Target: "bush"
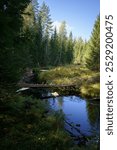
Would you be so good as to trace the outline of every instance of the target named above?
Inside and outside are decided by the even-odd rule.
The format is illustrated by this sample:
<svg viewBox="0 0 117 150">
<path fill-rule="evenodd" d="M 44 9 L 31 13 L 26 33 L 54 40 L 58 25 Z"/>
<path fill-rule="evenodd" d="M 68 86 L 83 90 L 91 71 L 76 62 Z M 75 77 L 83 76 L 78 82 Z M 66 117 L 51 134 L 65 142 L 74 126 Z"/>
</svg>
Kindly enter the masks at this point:
<svg viewBox="0 0 117 150">
<path fill-rule="evenodd" d="M 0 118 L 1 126 L 0 130 L 1 136 L 0 144 L 2 150 L 8 150 L 6 149 L 13 150 L 30 150 L 28 149 L 35 150 L 40 150 L 38 149 L 45 150 L 54 150 L 56 149 L 61 150 L 61 146 L 62 147 L 64 147 L 62 149 L 65 150 L 71 146 L 71 139 L 68 135 L 64 130 L 64 124 L 63 120 L 64 116 L 62 112 L 54 112 L 50 111 L 48 103 L 46 104 L 42 101 L 41 100 L 33 99 L 30 97 L 25 97 L 14 95 L 16 96 L 10 95 L 7 99 L 7 100 L 2 99 L 2 101 L 0 101 L 1 107 L 1 113 Z"/>
</svg>

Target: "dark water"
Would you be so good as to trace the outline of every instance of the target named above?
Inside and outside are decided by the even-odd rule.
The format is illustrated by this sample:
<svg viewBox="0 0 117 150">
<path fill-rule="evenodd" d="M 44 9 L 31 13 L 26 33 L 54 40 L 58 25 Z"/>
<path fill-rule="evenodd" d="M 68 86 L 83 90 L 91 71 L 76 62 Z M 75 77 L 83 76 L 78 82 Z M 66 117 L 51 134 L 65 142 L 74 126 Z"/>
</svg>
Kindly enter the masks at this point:
<svg viewBox="0 0 117 150">
<path fill-rule="evenodd" d="M 90 100 L 86 100 L 79 98 L 81 97 L 71 96 L 66 96 L 68 97 L 63 97 L 49 98 L 49 103 L 52 109 L 57 110 L 61 110 L 65 115 L 65 121 L 66 119 L 67 123 L 65 123 L 65 128 L 71 132 L 75 135 L 83 135 L 81 134 L 88 136 L 94 135 L 99 135 L 99 130 L 100 124 L 99 120 L 100 120 L 99 116 L 100 116 L 99 112 L 100 108 L 99 101 Z"/>
</svg>

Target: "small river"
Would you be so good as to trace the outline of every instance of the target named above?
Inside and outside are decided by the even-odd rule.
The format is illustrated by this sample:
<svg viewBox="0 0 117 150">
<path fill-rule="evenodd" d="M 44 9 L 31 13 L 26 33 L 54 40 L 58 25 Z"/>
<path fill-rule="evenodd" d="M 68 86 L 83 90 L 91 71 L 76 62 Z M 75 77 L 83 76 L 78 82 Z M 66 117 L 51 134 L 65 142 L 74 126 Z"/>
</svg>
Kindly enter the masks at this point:
<svg viewBox="0 0 117 150">
<path fill-rule="evenodd" d="M 70 134 L 71 135 L 77 137 L 92 137 L 92 139 L 97 139 L 93 141 L 99 141 L 100 127 L 100 101 L 98 100 L 87 100 L 82 98 L 78 96 L 61 96 L 59 97 L 45 98 L 45 102 L 49 103 L 50 107 L 50 109 L 52 109 L 56 111 L 59 111 L 63 113 L 65 117 L 65 130 L 67 130 Z M 40 96 L 44 97 L 49 96 L 51 97 L 49 92 L 47 91 L 39 90 L 35 90 L 35 89 L 31 91 L 29 90 L 26 95 L 29 94 L 33 93 L 33 97 L 39 98 Z"/>
<path fill-rule="evenodd" d="M 93 136 L 99 135 L 100 125 L 100 105 L 99 101 L 90 100 L 86 100 L 81 98 L 77 96 L 62 96 L 64 97 L 49 98 L 48 100 L 51 108 L 55 110 L 59 110 L 63 112 L 65 116 L 66 123 L 65 124 L 65 128 L 72 133 L 77 136 L 78 135 L 82 134 L 88 136 Z"/>
</svg>

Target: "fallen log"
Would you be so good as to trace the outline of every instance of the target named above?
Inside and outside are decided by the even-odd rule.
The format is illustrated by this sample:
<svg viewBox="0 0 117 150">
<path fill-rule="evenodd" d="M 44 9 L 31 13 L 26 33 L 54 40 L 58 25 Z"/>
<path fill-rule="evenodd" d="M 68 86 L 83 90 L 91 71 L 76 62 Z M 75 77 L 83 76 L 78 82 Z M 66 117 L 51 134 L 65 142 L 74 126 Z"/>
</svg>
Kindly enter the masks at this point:
<svg viewBox="0 0 117 150">
<path fill-rule="evenodd" d="M 33 84 L 23 83 L 19 83 L 18 85 L 19 87 L 30 88 L 57 88 L 62 87 L 60 88 L 65 87 L 74 87 L 77 85 L 73 84 L 69 84 L 65 85 L 65 84 L 60 85 L 50 84 Z"/>
</svg>

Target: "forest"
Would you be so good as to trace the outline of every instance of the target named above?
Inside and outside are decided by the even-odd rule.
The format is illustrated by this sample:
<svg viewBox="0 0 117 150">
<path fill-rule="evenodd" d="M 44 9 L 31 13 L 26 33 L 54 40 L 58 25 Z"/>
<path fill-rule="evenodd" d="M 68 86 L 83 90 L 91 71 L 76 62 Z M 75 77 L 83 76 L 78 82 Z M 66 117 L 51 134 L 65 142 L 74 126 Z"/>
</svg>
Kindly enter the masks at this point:
<svg viewBox="0 0 117 150">
<path fill-rule="evenodd" d="M 51 17 L 51 11 L 44 1 L 41 6 L 36 0 L 0 0 L 0 120 L 1 124 L 0 131 L 0 144 L 2 150 L 52 150 L 77 150 L 86 149 L 93 150 L 97 149 L 97 145 L 92 144 L 81 146 L 73 144 L 74 143 L 68 133 L 64 131 L 64 121 L 65 117 L 64 114 L 59 111 L 50 111 L 49 104 L 45 104 L 42 100 L 29 96 L 25 96 L 15 92 L 19 87 L 18 82 L 25 82 L 24 75 L 28 69 L 34 73 L 34 78 L 32 82 L 35 84 L 58 85 L 75 85 L 75 88 L 71 89 L 63 89 L 57 88 L 57 89 L 61 95 L 71 95 L 69 94 L 79 95 L 88 99 L 99 99 L 100 95 L 100 19 L 99 14 L 95 20 L 92 32 L 89 41 L 85 40 L 81 37 L 74 38 L 72 32 L 68 33 L 65 20 L 63 20 L 58 30 L 54 25 L 53 27 L 53 21 Z M 27 83 L 31 83 L 28 80 Z"/>
</svg>

